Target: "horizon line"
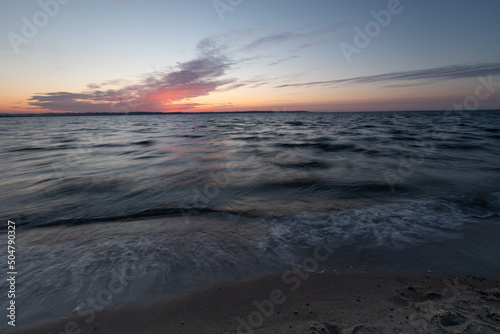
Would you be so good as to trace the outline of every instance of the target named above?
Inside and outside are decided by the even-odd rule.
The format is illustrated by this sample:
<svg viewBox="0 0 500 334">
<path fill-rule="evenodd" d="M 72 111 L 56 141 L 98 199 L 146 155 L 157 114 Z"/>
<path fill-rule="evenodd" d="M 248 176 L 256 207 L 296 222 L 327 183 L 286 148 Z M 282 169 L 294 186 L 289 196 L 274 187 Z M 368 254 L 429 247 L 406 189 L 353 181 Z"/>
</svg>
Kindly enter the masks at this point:
<svg viewBox="0 0 500 334">
<path fill-rule="evenodd" d="M 287 111 L 265 110 L 253 110 L 231 111 L 209 111 L 187 112 L 183 112 L 179 111 L 175 112 L 151 112 L 143 111 L 121 112 L 59 112 L 61 113 L 53 112 L 29 113 L 0 113 L 0 117 L 22 117 L 53 116 L 121 116 L 132 115 L 130 116 L 139 115 L 158 115 L 181 114 L 185 115 L 190 114 L 211 114 L 258 113 L 271 113 L 275 114 L 294 113 L 333 113 L 337 112 L 341 113 L 352 112 L 425 112 L 442 112 L 451 111 L 454 109 L 428 109 L 412 110 L 409 109 L 405 110 L 348 110 L 326 111 L 315 111 L 299 110 L 295 111 L 291 110 Z M 494 108 L 492 109 L 483 109 L 473 110 L 473 112 L 492 111 L 500 111 L 500 108 Z"/>
</svg>

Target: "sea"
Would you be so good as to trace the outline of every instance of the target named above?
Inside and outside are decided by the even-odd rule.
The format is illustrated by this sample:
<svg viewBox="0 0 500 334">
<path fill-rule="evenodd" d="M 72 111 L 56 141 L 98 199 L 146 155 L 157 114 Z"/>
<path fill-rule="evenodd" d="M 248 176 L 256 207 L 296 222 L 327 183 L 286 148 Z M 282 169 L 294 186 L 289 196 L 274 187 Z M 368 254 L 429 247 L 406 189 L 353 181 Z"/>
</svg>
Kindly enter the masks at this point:
<svg viewBox="0 0 500 334">
<path fill-rule="evenodd" d="M 66 316 L 168 295 L 217 282 L 250 278 L 292 268 L 308 271 L 354 271 L 387 270 L 471 274 L 500 279 L 498 236 L 500 225 L 500 111 L 421 111 L 417 112 L 271 113 L 229 113 L 100 116 L 0 117 L 0 218 L 0 269 L 8 276 L 8 221 L 15 223 L 15 253 L 17 326 Z M 10 283 L 3 278 L 0 283 L 1 305 L 5 311 Z M 7 328 L 6 321 L 1 321 L 0 330 Z"/>
</svg>

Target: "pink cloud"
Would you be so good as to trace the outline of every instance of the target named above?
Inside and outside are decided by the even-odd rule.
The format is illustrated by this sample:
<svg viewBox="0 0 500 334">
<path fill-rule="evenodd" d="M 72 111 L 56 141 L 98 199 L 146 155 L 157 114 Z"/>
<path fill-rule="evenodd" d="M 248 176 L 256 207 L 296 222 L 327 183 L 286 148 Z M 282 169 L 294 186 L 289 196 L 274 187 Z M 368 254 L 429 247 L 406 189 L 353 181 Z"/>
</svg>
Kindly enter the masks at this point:
<svg viewBox="0 0 500 334">
<path fill-rule="evenodd" d="M 143 77 L 137 84 L 127 84 L 117 89 L 99 90 L 107 84 L 89 84 L 86 90 L 78 93 L 66 92 L 52 92 L 33 95 L 27 101 L 29 105 L 53 111 L 80 112 L 116 112 L 139 111 L 168 111 L 193 108 L 200 105 L 189 101 L 190 99 L 207 95 L 226 85 L 233 84 L 236 80 L 224 77 L 234 63 L 220 52 L 221 48 L 209 40 L 204 40 L 198 44 L 198 57 L 188 61 L 180 63 L 171 70 Z"/>
</svg>

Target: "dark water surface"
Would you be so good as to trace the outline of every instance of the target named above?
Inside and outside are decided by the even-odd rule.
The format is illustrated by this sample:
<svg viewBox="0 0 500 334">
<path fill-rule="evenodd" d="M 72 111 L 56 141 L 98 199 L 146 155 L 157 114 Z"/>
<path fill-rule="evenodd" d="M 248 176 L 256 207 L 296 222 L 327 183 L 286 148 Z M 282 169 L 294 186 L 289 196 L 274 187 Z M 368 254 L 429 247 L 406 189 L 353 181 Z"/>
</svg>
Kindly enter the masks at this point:
<svg viewBox="0 0 500 334">
<path fill-rule="evenodd" d="M 472 227 L 483 234 L 500 212 L 500 112 L 469 112 L 460 117 L 438 112 L 386 112 L 379 113 L 235 114 L 191 115 L 0 118 L 0 156 L 2 163 L 0 182 L 0 217 L 16 221 L 18 282 L 19 322 L 24 323 L 88 308 L 88 298 L 100 298 L 101 304 L 112 305 L 186 289 L 194 285 L 261 274 L 299 264 L 309 250 L 324 241 L 339 251 L 322 266 L 341 269 L 351 265 L 368 267 L 392 254 L 416 254 L 421 247 L 456 243 Z M 123 286 L 109 295 L 101 292 L 117 281 Z M 484 269 L 485 274 L 500 277 L 500 268 L 493 267 Z M 5 250 L 7 237 L 3 233 L 0 247 Z M 7 282 L 1 282 L 0 291 L 7 291 Z M 2 256 L 0 263 L 6 268 L 6 256 Z"/>
</svg>

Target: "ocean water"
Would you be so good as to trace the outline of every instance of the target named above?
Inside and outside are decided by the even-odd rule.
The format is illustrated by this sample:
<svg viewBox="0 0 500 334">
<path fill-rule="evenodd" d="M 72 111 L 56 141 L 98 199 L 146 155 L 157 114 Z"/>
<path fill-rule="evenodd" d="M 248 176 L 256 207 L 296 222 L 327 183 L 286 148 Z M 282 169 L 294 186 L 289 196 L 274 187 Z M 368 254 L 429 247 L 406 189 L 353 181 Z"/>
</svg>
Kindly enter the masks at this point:
<svg viewBox="0 0 500 334">
<path fill-rule="evenodd" d="M 334 269 L 376 266 L 381 257 L 432 244 L 445 244 L 461 238 L 469 226 L 487 226 L 483 222 L 500 215 L 500 112 L 435 112 L 219 114 L 0 118 L 0 156 L 2 163 L 0 178 L 0 216 L 3 222 L 0 248 L 7 249 L 6 219 L 16 222 L 16 248 L 18 323 L 26 323 L 92 309 L 92 299 L 100 308 L 171 293 L 216 281 L 249 277 L 303 264 L 302 260 L 317 246 L 325 243 L 337 250 L 320 268 Z M 7 253 L 0 260 L 1 268 L 7 268 Z M 8 291 L 7 283 L 2 281 L 0 291 Z M 490 268 L 494 275 L 499 268 Z"/>
</svg>

